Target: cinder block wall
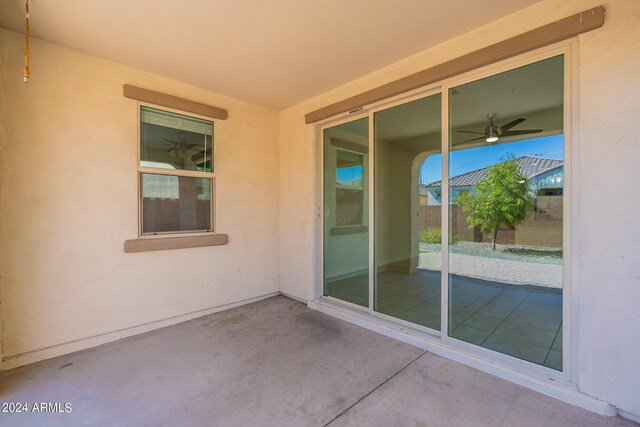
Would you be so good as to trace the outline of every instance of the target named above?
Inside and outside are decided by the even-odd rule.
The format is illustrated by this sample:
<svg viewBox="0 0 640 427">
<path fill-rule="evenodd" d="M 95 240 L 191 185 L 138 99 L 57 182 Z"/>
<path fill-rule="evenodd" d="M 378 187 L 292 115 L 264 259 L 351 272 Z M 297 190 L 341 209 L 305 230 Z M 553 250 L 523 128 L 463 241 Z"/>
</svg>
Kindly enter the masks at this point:
<svg viewBox="0 0 640 427">
<path fill-rule="evenodd" d="M 563 196 L 538 196 L 536 200 L 536 211 L 514 230 L 502 225 L 498 235 L 498 243 L 555 248 L 561 248 L 563 235 Z M 450 221 L 452 232 L 460 241 L 476 241 L 491 242 L 491 236 L 481 236 L 478 229 L 469 228 L 467 221 L 467 216 L 458 205 L 452 205 L 450 210 L 451 214 Z M 441 206 L 420 206 L 420 219 L 419 224 L 420 230 L 439 227 L 441 223 Z"/>
</svg>

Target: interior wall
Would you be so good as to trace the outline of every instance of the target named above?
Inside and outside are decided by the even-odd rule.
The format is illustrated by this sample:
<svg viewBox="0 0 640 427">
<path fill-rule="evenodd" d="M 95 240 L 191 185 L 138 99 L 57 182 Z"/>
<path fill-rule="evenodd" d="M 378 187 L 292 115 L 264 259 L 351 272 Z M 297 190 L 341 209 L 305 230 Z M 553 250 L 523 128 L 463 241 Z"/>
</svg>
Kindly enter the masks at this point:
<svg viewBox="0 0 640 427">
<path fill-rule="evenodd" d="M 278 222 L 278 112 L 34 39 L 30 43 L 32 76 L 28 85 L 22 82 L 24 36 L 0 29 L 1 60 L 0 113 L 0 255 L 3 359 L 22 354 L 33 355 L 37 350 L 134 327 L 277 292 Z M 123 241 L 138 237 L 137 102 L 123 97 L 122 85 L 126 83 L 229 109 L 228 121 L 215 120 L 216 232 L 229 234 L 229 245 L 221 246 L 127 254 L 123 252 Z"/>
<path fill-rule="evenodd" d="M 579 156 L 579 222 L 574 225 L 579 255 L 578 276 L 575 280 L 579 298 L 575 299 L 578 364 L 575 377 L 581 391 L 610 403 L 631 414 L 640 415 L 640 371 L 637 364 L 640 347 L 640 259 L 637 243 L 640 239 L 640 230 L 634 223 L 636 216 L 628 213 L 640 211 L 640 200 L 635 196 L 640 175 L 637 160 L 640 156 L 640 148 L 633 128 L 640 108 L 640 51 L 636 46 L 640 36 L 640 3 L 635 0 L 546 0 L 510 16 L 496 21 L 280 112 L 279 156 L 280 192 L 279 240 L 281 253 L 286 255 L 280 258 L 280 287 L 282 291 L 303 299 L 311 299 L 313 294 L 314 238 L 315 205 L 314 200 L 314 126 L 304 124 L 304 115 L 311 111 L 543 25 L 601 4 L 606 8 L 605 27 L 579 36 L 580 65 L 579 72 Z"/>
<path fill-rule="evenodd" d="M 376 165 L 375 177 L 376 187 L 375 235 L 376 239 L 376 265 L 379 271 L 395 271 L 408 272 L 410 267 L 412 234 L 411 225 L 411 207 L 412 171 L 411 167 L 416 154 L 402 145 L 391 141 L 375 141 Z"/>
</svg>

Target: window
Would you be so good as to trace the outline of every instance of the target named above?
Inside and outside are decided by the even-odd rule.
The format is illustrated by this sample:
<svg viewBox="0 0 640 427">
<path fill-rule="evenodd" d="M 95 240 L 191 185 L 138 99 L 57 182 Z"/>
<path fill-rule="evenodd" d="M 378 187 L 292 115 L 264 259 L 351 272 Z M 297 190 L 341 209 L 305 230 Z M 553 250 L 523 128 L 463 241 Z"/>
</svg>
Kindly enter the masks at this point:
<svg viewBox="0 0 640 427">
<path fill-rule="evenodd" d="M 213 231 L 213 190 L 214 186 L 213 153 L 213 121 L 157 109 L 141 105 L 139 129 L 140 141 L 139 151 L 140 209 L 140 235 L 147 235 Z"/>
<path fill-rule="evenodd" d="M 364 204 L 364 196 L 363 155 L 343 150 L 337 150 L 336 156 L 337 160 L 336 169 L 336 226 L 355 226 L 363 224 Z"/>
</svg>

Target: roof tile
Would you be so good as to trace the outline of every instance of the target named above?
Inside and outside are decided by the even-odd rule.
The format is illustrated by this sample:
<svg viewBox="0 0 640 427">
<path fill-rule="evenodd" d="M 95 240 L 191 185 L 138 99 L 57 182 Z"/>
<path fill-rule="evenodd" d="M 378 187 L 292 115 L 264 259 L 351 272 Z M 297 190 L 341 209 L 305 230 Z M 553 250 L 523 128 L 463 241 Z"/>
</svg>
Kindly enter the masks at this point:
<svg viewBox="0 0 640 427">
<path fill-rule="evenodd" d="M 535 156 L 522 156 L 517 158 L 520 172 L 529 179 L 563 165 L 563 159 L 558 159 Z M 449 181 L 449 187 L 455 187 L 472 186 L 484 178 L 487 170 L 489 166 L 452 177 Z M 424 186 L 426 187 L 442 187 L 442 181 L 436 181 Z"/>
</svg>

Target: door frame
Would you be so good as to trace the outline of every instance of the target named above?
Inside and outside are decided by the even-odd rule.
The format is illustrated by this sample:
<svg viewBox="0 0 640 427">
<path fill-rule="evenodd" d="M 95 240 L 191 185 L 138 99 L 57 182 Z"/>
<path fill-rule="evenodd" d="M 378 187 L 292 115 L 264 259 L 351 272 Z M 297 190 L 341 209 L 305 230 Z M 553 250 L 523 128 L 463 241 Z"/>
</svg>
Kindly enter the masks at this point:
<svg viewBox="0 0 640 427">
<path fill-rule="evenodd" d="M 315 264 L 314 269 L 314 284 L 313 297 L 325 299 L 334 303 L 344 305 L 352 309 L 362 312 L 366 312 L 367 308 L 329 296 L 324 296 L 324 247 L 325 241 L 324 218 L 325 214 L 324 205 L 324 130 L 366 118 L 369 120 L 369 132 L 371 132 L 371 120 L 368 110 L 360 110 L 352 114 L 324 122 L 320 125 L 316 126 L 316 139 L 314 162 L 316 190 L 314 200 L 317 208 L 316 215 L 314 219 L 314 232 L 315 236 L 314 253 Z M 372 227 L 370 206 L 371 208 L 371 201 L 369 200 L 369 224 L 368 233 L 370 237 Z M 371 198 L 372 181 L 368 182 L 369 199 Z M 371 155 L 371 148 L 369 147 L 369 153 L 368 158 L 370 163 Z M 371 136 L 369 135 L 369 145 L 371 144 Z M 369 175 L 371 165 L 369 162 Z M 371 300 L 371 294 L 368 299 Z"/>
<path fill-rule="evenodd" d="M 579 78 L 578 39 L 574 38 L 471 71 L 394 97 L 373 103 L 357 110 L 341 114 L 315 124 L 314 176 L 316 212 L 314 222 L 314 275 L 313 298 L 351 307 L 372 317 L 391 322 L 409 333 L 413 331 L 434 344 L 465 356 L 495 364 L 512 372 L 526 375 L 535 379 L 566 386 L 575 389 L 578 383 L 578 336 L 576 332 L 578 313 L 578 257 L 579 235 L 573 230 L 578 230 L 579 194 L 579 135 L 578 124 Z M 441 92 L 442 142 L 442 180 L 443 184 L 442 217 L 442 248 L 448 248 L 448 142 L 449 136 L 448 89 L 454 87 L 560 55 L 564 55 L 564 119 L 563 123 L 564 153 L 563 244 L 563 371 L 558 371 L 459 340 L 448 336 L 448 250 L 442 250 L 442 269 L 441 330 L 437 331 L 373 311 L 373 293 L 375 282 L 375 191 L 374 168 L 375 159 L 374 132 L 374 113 Z M 367 117 L 369 117 L 369 305 L 368 309 L 333 298 L 323 296 L 323 161 L 323 135 L 324 129 Z"/>
</svg>

